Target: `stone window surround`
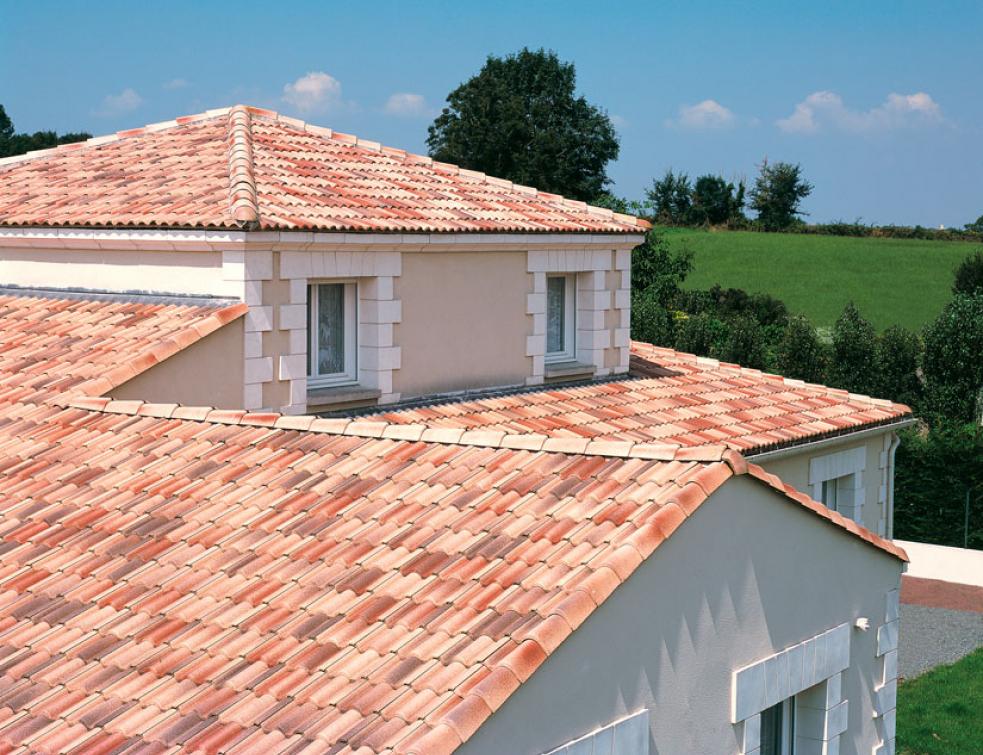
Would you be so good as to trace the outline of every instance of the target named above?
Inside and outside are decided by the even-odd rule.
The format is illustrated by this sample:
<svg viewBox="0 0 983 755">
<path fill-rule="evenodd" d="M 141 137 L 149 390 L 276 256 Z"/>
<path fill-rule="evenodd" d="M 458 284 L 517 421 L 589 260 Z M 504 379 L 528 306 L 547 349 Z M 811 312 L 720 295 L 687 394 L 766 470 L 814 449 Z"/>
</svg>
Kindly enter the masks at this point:
<svg viewBox="0 0 983 755">
<path fill-rule="evenodd" d="M 795 752 L 804 755 L 821 755 L 837 750 L 840 734 L 846 730 L 848 722 L 848 704 L 841 694 L 841 674 L 850 664 L 850 624 L 843 623 L 818 635 L 733 672 L 732 695 L 732 721 L 741 727 L 741 752 L 745 755 L 757 755 L 760 751 L 761 712 L 791 697 L 796 697 L 796 735 Z"/>
<path fill-rule="evenodd" d="M 649 755 L 649 709 L 643 709 L 606 725 L 550 751 L 544 755 Z"/>
<path fill-rule="evenodd" d="M 897 681 L 898 675 L 898 644 L 900 609 L 900 589 L 893 589 L 886 593 L 884 623 L 877 628 L 876 645 L 876 655 L 879 665 L 878 681 L 873 688 L 873 704 L 875 721 L 879 742 L 873 749 L 873 755 L 894 755 L 895 749 Z"/>
<path fill-rule="evenodd" d="M 533 291 L 527 294 L 527 313 L 533 317 L 532 334 L 527 337 L 526 354 L 533 359 L 532 373 L 526 380 L 527 385 L 541 385 L 545 380 L 546 329 L 546 274 L 576 274 L 576 361 L 594 367 L 595 377 L 627 372 L 630 348 L 630 251 L 626 249 L 612 249 L 544 250 L 538 249 L 527 251 L 527 270 L 532 276 Z M 613 346 L 619 349 L 618 367 L 612 369 L 605 366 L 605 350 Z M 608 287 L 607 274 L 613 270 L 620 275 L 619 288 L 612 292 Z M 613 335 L 607 325 L 607 313 L 610 309 L 618 312 L 618 323 Z"/>
<path fill-rule="evenodd" d="M 358 348 L 359 382 L 382 392 L 379 402 L 398 400 L 398 394 L 392 394 L 392 370 L 398 367 L 399 349 L 392 346 L 392 323 L 397 322 L 400 315 L 399 301 L 393 298 L 392 279 L 400 273 L 401 259 L 398 252 L 364 251 L 349 252 L 285 251 L 280 253 L 280 278 L 289 282 L 290 291 L 288 304 L 279 306 L 275 314 L 273 304 L 264 304 L 262 283 L 273 279 L 273 252 L 264 250 L 223 250 L 223 274 L 226 280 L 242 282 L 243 298 L 249 309 L 245 319 L 244 350 L 245 363 L 243 407 L 248 410 L 264 409 L 263 386 L 274 380 L 274 356 L 264 356 L 263 335 L 276 327 L 289 333 L 289 353 L 277 355 L 278 378 L 289 382 L 290 404 L 285 407 L 269 407 L 286 414 L 299 414 L 307 411 L 307 350 L 308 346 L 306 302 L 308 280 L 319 278 L 358 278 Z"/>
<path fill-rule="evenodd" d="M 865 500 L 864 474 L 866 465 L 866 445 L 810 458 L 809 463 L 809 484 L 812 497 L 818 501 L 822 501 L 822 482 L 851 476 L 850 495 L 838 501 L 838 510 L 842 515 L 859 523 L 863 522 L 862 513 Z"/>
</svg>

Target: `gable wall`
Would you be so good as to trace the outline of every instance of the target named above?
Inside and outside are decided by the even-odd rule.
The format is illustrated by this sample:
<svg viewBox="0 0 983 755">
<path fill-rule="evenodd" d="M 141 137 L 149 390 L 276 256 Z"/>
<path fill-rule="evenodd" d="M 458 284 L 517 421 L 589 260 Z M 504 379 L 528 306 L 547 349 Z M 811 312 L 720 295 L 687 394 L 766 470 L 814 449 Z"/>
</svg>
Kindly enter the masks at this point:
<svg viewBox="0 0 983 755">
<path fill-rule="evenodd" d="M 887 593 L 899 587 L 901 563 L 752 480 L 737 478 L 726 483 L 602 604 L 458 751 L 470 755 L 508 752 L 517 755 L 539 755 L 640 709 L 650 709 L 650 753 L 734 753 L 742 751 L 742 726 L 732 723 L 732 672 L 847 622 L 850 626 L 850 666 L 842 675 L 842 697 L 848 701 L 848 728 L 839 741 L 841 755 L 870 755 L 883 732 L 873 716 L 876 688 L 883 682 L 883 660 L 876 655 L 877 627 L 885 623 Z M 870 618 L 871 630 L 865 633 L 851 627 L 860 616 Z"/>
<path fill-rule="evenodd" d="M 243 355 L 243 338 L 244 320 L 240 317 L 118 387 L 109 393 L 112 398 L 141 400 L 153 403 L 176 403 L 186 405 L 234 409 L 242 407 Z"/>
</svg>

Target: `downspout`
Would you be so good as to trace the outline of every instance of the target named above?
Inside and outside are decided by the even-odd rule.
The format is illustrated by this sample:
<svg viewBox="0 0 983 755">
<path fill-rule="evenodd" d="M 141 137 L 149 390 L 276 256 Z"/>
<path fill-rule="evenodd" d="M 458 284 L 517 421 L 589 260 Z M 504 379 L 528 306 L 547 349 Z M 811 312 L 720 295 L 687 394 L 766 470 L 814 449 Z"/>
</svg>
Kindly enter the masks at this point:
<svg viewBox="0 0 983 755">
<path fill-rule="evenodd" d="M 891 445 L 889 449 L 888 468 L 887 514 L 886 531 L 886 538 L 893 541 L 894 495 L 895 461 L 895 456 L 897 449 L 900 444 L 900 435 L 896 432 L 892 432 L 892 438 Z"/>
</svg>

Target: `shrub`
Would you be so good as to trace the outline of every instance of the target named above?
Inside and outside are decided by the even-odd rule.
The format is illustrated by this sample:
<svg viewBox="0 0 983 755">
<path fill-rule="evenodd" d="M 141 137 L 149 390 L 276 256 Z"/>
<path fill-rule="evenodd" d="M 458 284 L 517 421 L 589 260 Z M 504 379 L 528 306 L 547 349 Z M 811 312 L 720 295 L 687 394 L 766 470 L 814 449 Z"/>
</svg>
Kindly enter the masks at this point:
<svg viewBox="0 0 983 755">
<path fill-rule="evenodd" d="M 850 301 L 834 325 L 832 362 L 828 371 L 828 380 L 836 387 L 863 394 L 871 394 L 875 386 L 876 364 L 875 360 L 876 334 L 870 323 L 862 317 L 856 306 Z"/>
<path fill-rule="evenodd" d="M 632 293 L 631 312 L 631 335 L 634 339 L 661 346 L 674 347 L 676 331 L 673 312 L 663 305 L 654 295 L 643 293 Z"/>
<path fill-rule="evenodd" d="M 954 294 L 971 294 L 983 292 L 983 249 L 978 251 L 964 259 L 955 271 L 954 282 L 952 289 Z"/>
<path fill-rule="evenodd" d="M 766 365 L 766 339 L 764 331 L 760 323 L 752 317 L 744 315 L 732 319 L 729 324 L 729 331 L 719 350 L 719 357 L 725 361 L 730 362 L 757 369 L 764 369 Z"/>
<path fill-rule="evenodd" d="M 729 335 L 727 324 L 709 314 L 703 313 L 686 318 L 677 326 L 676 349 L 703 356 L 716 356 L 719 352 L 721 346 Z"/>
<path fill-rule="evenodd" d="M 937 319 L 926 329 L 923 368 L 925 380 L 926 408 L 934 417 L 966 422 L 978 421 L 980 414 L 980 395 L 983 388 L 983 299 L 983 292 L 972 295 L 957 295 L 943 310 Z"/>
<path fill-rule="evenodd" d="M 777 371 L 782 375 L 815 383 L 824 382 L 829 350 L 821 341 L 812 325 L 804 316 L 798 315 L 789 319 L 777 347 L 776 360 Z"/>
<path fill-rule="evenodd" d="M 655 230 L 650 230 L 646 235 L 644 243 L 635 248 L 632 253 L 631 272 L 631 288 L 634 293 L 654 296 L 655 300 L 667 308 L 673 306 L 680 291 L 681 285 L 693 267 L 693 251 L 687 248 L 674 252 L 664 240 Z"/>
<path fill-rule="evenodd" d="M 983 497 L 979 492 L 983 483 L 983 434 L 978 426 L 941 420 L 928 433 L 925 429 L 903 431 L 896 459 L 895 500 L 895 537 L 915 541 L 962 547 L 965 539 L 966 491 L 970 490 L 970 514 L 968 544 L 969 548 L 983 548 Z"/>
<path fill-rule="evenodd" d="M 877 368 L 875 385 L 873 391 L 876 396 L 901 402 L 914 407 L 920 405 L 922 386 L 917 373 L 921 359 L 923 347 L 921 340 L 917 335 L 900 326 L 895 325 L 887 329 L 877 341 L 875 355 Z"/>
</svg>

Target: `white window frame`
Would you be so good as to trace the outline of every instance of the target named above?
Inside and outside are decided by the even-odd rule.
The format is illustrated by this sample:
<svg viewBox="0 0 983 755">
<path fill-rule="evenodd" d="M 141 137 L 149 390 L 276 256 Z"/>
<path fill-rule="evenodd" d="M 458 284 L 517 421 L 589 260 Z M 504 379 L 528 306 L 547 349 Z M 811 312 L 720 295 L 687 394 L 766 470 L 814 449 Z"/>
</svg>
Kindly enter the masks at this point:
<svg viewBox="0 0 983 755">
<path fill-rule="evenodd" d="M 546 328 L 547 350 L 549 334 L 548 288 L 550 279 L 561 279 L 565 281 L 563 313 L 564 317 L 563 328 L 565 348 L 561 351 L 555 352 L 545 351 L 544 363 L 555 363 L 576 361 L 576 332 L 577 310 L 576 306 L 577 294 L 576 274 L 547 274 L 547 297 Z"/>
<path fill-rule="evenodd" d="M 358 294 L 356 281 L 349 279 L 308 280 L 307 293 L 307 308 L 309 373 L 307 378 L 308 388 L 320 388 L 350 385 L 358 383 L 357 344 L 358 322 Z M 318 304 L 319 298 L 315 295 L 317 287 L 323 285 L 344 285 L 344 358 L 345 368 L 342 372 L 324 375 L 313 372 L 318 364 L 317 351 L 318 347 L 317 336 Z"/>
</svg>

